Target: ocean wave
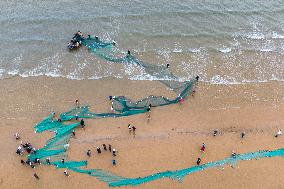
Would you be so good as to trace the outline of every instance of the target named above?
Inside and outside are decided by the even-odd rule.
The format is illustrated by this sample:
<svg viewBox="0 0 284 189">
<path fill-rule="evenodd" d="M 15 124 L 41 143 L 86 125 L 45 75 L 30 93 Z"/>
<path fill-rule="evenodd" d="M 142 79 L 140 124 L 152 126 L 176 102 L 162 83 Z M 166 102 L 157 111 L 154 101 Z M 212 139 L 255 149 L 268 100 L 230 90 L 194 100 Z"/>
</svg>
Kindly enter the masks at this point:
<svg viewBox="0 0 284 189">
<path fill-rule="evenodd" d="M 228 47 L 223 48 L 219 49 L 220 52 L 224 53 L 228 53 L 232 51 L 232 49 Z"/>
</svg>

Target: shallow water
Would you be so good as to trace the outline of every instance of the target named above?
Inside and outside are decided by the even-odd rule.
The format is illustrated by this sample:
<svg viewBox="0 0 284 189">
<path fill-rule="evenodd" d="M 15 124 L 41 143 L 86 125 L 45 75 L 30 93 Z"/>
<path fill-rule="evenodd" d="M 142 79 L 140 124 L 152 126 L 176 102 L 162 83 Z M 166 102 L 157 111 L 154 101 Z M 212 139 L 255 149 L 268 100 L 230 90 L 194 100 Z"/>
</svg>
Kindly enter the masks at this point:
<svg viewBox="0 0 284 189">
<path fill-rule="evenodd" d="M 31 76 L 46 75 L 54 77 L 62 76 L 71 79 L 95 79 L 112 76 L 119 78 L 140 79 L 138 80 L 152 79 L 138 67 L 126 65 L 115 65 L 92 55 L 84 47 L 80 51 L 69 53 L 66 48 L 67 42 L 77 30 L 99 36 L 105 40 L 116 40 L 120 50 L 124 52 L 130 48 L 141 60 L 155 64 L 163 64 L 170 63 L 172 70 L 185 81 L 198 73 L 203 81 L 220 84 L 230 84 L 254 82 L 265 82 L 271 80 L 284 81 L 284 64 L 282 60 L 284 49 L 284 34 L 283 27 L 284 5 L 283 1 L 258 1 L 254 0 L 236 2 L 232 1 L 164 1 L 98 1 L 94 0 L 86 1 L 63 0 L 53 1 L 39 1 L 29 0 L 23 1 L 14 0 L 0 2 L 1 11 L 0 18 L 0 37 L 2 44 L 0 66 L 0 77 L 4 78 L 19 74 L 24 77 Z"/>
</svg>

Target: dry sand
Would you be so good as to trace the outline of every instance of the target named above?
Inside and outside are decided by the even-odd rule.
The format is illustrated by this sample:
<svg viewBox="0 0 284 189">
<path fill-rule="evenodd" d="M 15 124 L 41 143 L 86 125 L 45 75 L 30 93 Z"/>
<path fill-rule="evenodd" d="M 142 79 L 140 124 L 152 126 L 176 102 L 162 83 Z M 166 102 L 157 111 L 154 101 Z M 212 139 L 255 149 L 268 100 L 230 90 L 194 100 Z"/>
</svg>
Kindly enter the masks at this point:
<svg viewBox="0 0 284 189">
<path fill-rule="evenodd" d="M 151 121 L 147 123 L 145 114 L 137 115 L 128 117 L 86 120 L 86 129 L 78 129 L 76 137 L 71 140 L 68 154 L 71 160 L 89 160 L 88 168 L 99 168 L 111 171 L 124 177 L 135 177 L 144 176 L 160 171 L 181 169 L 195 165 L 197 158 L 202 157 L 202 163 L 223 159 L 231 155 L 232 150 L 242 153 L 260 150 L 272 150 L 284 147 L 284 136 L 275 139 L 274 135 L 280 128 L 284 129 L 284 90 L 283 83 L 271 82 L 270 83 L 241 85 L 211 85 L 199 83 L 196 95 L 190 98 L 183 104 L 154 108 L 151 113 Z M 165 89 L 163 85 L 158 82 L 121 80 L 110 78 L 99 80 L 88 80 L 78 81 L 59 78 L 37 77 L 22 78 L 18 77 L 0 80 L 0 102 L 1 106 L 0 141 L 1 148 L 0 159 L 0 188 L 71 188 L 108 188 L 107 184 L 87 175 L 78 174 L 70 171 L 71 176 L 67 178 L 63 174 L 64 170 L 46 166 L 39 166 L 35 170 L 20 164 L 20 157 L 14 152 L 19 144 L 13 137 L 14 132 L 20 133 L 23 141 L 28 141 L 38 148 L 42 147 L 52 133 L 35 134 L 33 128 L 35 124 L 53 110 L 59 112 L 68 110 L 74 103 L 74 99 L 79 98 L 80 102 L 89 104 L 94 112 L 110 112 L 110 103 L 106 100 L 108 95 L 124 95 L 132 99 L 139 99 L 149 95 L 162 95 L 174 97 L 174 93 Z M 135 188 L 182 188 L 186 189 L 193 188 L 284 188 L 283 177 L 284 158 L 274 158 L 239 162 L 236 167 L 213 168 L 186 176 L 183 182 L 167 179 L 162 179 L 137 186 Z M 95 148 L 103 143 L 112 144 L 118 151 L 117 166 L 113 167 L 111 163 L 112 157 L 110 153 L 104 152 L 98 156 L 95 152 Z M 127 127 L 128 123 L 135 125 L 137 129 L 135 137 L 129 134 Z M 206 154 L 201 154 L 198 150 L 203 141 L 207 144 Z M 91 158 L 86 157 L 86 149 L 90 149 L 94 152 Z M 217 129 L 220 134 L 215 137 L 211 136 L 213 129 Z M 40 176 L 39 182 L 33 178 L 34 171 Z M 239 138 L 242 131 L 247 133 L 244 139 Z"/>
</svg>

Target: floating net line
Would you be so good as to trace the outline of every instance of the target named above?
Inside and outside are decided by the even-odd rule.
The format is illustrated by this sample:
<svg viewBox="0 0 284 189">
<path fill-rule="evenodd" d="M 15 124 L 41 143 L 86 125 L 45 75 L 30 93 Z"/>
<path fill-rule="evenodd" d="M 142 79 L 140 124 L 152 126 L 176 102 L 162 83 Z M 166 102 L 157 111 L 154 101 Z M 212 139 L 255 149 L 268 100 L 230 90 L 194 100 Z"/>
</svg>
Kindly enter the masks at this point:
<svg viewBox="0 0 284 189">
<path fill-rule="evenodd" d="M 86 46 L 89 50 L 99 57 L 103 59 L 111 62 L 120 63 L 131 64 L 139 66 L 143 68 L 147 74 L 151 75 L 152 77 L 161 82 L 169 88 L 174 91 L 178 94 L 186 88 L 189 83 L 187 82 L 189 81 L 181 81 L 180 78 L 176 77 L 170 70 L 166 65 L 156 65 L 144 62 L 138 59 L 134 56 L 130 54 L 123 55 L 122 57 L 117 55 L 116 51 L 119 49 L 115 48 L 113 47 L 115 47 L 114 43 L 106 42 L 101 41 L 99 38 L 95 37 L 95 38 L 91 37 L 85 38 L 80 36 L 76 36 L 76 41 L 79 41 L 82 45 Z"/>
</svg>

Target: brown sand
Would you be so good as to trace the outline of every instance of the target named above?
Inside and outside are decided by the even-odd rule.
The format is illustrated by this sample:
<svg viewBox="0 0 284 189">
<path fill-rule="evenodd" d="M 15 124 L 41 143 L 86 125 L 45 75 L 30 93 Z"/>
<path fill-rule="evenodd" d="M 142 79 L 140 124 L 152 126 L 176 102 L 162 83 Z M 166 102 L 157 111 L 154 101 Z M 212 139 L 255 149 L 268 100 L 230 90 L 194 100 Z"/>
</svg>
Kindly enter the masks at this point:
<svg viewBox="0 0 284 189">
<path fill-rule="evenodd" d="M 160 171 L 181 169 L 195 165 L 197 158 L 202 157 L 202 163 L 223 159 L 231 155 L 232 150 L 242 153 L 260 150 L 273 150 L 284 146 L 284 136 L 275 139 L 274 135 L 279 128 L 284 129 L 284 105 L 283 100 L 284 88 L 282 83 L 273 82 L 265 84 L 233 85 L 231 86 L 199 84 L 196 95 L 190 98 L 182 105 L 176 105 L 154 108 L 151 113 L 151 119 L 148 124 L 144 114 L 121 118 L 113 118 L 90 120 L 86 120 L 86 130 L 78 129 L 76 137 L 71 140 L 68 154 L 71 159 L 78 160 L 89 159 L 88 167 L 105 169 L 126 177 L 136 177 L 143 176 Z M 23 78 L 15 77 L 9 79 L 1 80 L 0 99 L 1 108 L 0 139 L 1 150 L 0 157 L 0 188 L 94 188 L 108 188 L 107 184 L 87 175 L 78 174 L 70 171 L 71 176 L 67 178 L 63 174 L 64 170 L 46 166 L 40 166 L 34 170 L 20 164 L 20 157 L 14 153 L 19 142 L 14 140 L 13 135 L 16 132 L 20 133 L 23 141 L 29 141 L 37 147 L 42 147 L 52 133 L 35 134 L 32 126 L 53 110 L 60 112 L 68 110 L 74 103 L 74 99 L 79 98 L 81 103 L 88 103 L 94 112 L 106 112 L 110 111 L 109 103 L 106 99 L 108 95 L 125 95 L 133 99 L 139 99 L 152 94 L 174 97 L 174 94 L 158 82 L 142 81 L 129 81 L 113 79 L 75 81 L 58 78 L 37 77 L 31 78 Z M 136 186 L 138 188 L 182 188 L 186 189 L 191 188 L 284 188 L 283 177 L 284 158 L 274 158 L 239 162 L 235 169 L 227 166 L 223 169 L 214 168 L 186 176 L 183 182 L 178 182 L 166 178 Z M 95 148 L 103 143 L 112 144 L 118 151 L 117 166 L 113 167 L 111 163 L 112 155 L 108 153 L 96 154 Z M 128 123 L 135 125 L 137 129 L 135 137 L 129 134 L 127 127 Z M 198 150 L 203 141 L 207 144 L 206 154 L 201 154 Z M 91 149 L 94 154 L 90 159 L 86 157 L 86 149 Z M 213 129 L 217 129 L 220 133 L 217 137 L 212 136 Z M 243 130 L 247 132 L 245 139 L 240 139 L 240 134 Z M 33 178 L 34 171 L 41 177 L 39 181 Z"/>
</svg>

